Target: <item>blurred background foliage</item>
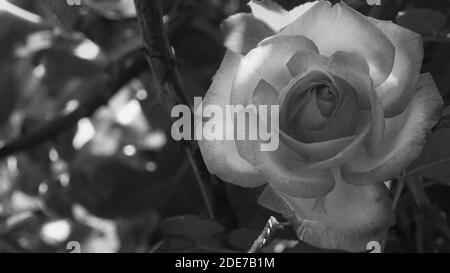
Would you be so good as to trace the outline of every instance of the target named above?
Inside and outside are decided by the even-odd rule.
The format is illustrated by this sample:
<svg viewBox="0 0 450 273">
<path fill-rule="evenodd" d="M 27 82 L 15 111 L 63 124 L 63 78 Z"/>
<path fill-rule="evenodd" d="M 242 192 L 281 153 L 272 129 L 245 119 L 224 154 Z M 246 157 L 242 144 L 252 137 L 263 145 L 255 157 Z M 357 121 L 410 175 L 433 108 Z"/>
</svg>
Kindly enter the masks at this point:
<svg viewBox="0 0 450 273">
<path fill-rule="evenodd" d="M 143 67 L 138 68 L 112 93 L 105 92 L 131 65 L 128 56 L 140 50 L 140 36 L 132 0 L 84 0 L 81 7 L 69 6 L 64 0 L 0 0 L 0 147 L 0 189 L 0 252 L 69 252 L 67 242 L 79 241 L 83 252 L 242 252 L 248 250 L 272 213 L 257 205 L 256 200 L 262 189 L 243 189 L 217 181 L 222 192 L 216 204 L 223 213 L 217 220 L 209 220 L 194 174 L 180 144 L 170 138 L 170 107 L 174 99 L 158 92 L 152 75 Z M 425 50 L 423 72 L 431 72 L 445 101 L 444 116 L 430 135 L 422 156 L 407 170 L 389 183 L 396 208 L 397 222 L 385 243 L 387 252 L 450 252 L 450 150 L 450 26 L 448 20 L 450 1 L 382 0 L 382 6 L 371 6 L 362 0 L 346 0 L 348 4 L 363 13 L 381 19 L 392 20 L 423 35 Z M 220 24 L 223 19 L 236 12 L 249 11 L 246 0 L 163 0 L 163 7 L 169 35 L 189 97 L 203 96 L 224 54 Z M 293 231 L 285 227 L 262 252 L 318 252 L 322 251 L 297 240 Z M 7 144 L 31 135 L 31 145 L 19 153 L 11 152 Z M 306 1 L 293 0 L 277 0 L 287 10 Z M 33 137 L 46 140 L 34 146 Z"/>
</svg>

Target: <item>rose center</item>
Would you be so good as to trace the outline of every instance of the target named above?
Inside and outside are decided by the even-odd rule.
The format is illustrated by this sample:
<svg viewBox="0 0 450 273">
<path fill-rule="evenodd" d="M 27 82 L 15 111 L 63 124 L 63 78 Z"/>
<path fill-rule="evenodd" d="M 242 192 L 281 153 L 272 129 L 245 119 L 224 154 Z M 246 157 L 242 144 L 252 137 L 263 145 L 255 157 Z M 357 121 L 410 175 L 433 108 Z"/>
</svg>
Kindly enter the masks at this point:
<svg viewBox="0 0 450 273">
<path fill-rule="evenodd" d="M 327 118 L 331 116 L 334 111 L 336 107 L 336 101 L 337 101 L 335 93 L 333 91 L 330 86 L 326 85 L 321 85 L 323 86 L 314 87 L 313 92 L 315 92 L 316 98 L 316 103 L 317 107 L 322 115 L 322 116 L 327 117 Z"/>
<path fill-rule="evenodd" d="M 281 114 L 281 130 L 294 139 L 306 143 L 320 142 L 354 135 L 356 129 L 359 117 L 358 113 L 356 92 L 350 85 L 336 77 L 317 71 L 313 71 L 296 80 L 286 91 L 286 94 L 282 103 Z"/>
</svg>

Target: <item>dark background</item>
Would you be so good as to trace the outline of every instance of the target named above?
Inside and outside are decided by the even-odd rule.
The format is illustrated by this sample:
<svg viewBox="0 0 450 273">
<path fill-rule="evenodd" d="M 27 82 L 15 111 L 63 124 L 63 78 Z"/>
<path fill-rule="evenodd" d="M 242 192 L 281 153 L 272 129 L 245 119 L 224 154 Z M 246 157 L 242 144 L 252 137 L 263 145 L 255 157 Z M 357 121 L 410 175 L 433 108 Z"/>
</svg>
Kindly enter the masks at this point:
<svg viewBox="0 0 450 273">
<path fill-rule="evenodd" d="M 0 4 L 0 144 L 5 145 L 26 138 L 31 144 L 26 147 L 19 142 L 17 151 L 0 150 L 0 252 L 68 252 L 67 242 L 79 241 L 83 252 L 245 252 L 262 230 L 271 213 L 255 203 L 262 189 L 242 189 L 214 179 L 212 189 L 218 214 L 216 220 L 209 220 L 198 184 L 181 145 L 172 140 L 170 134 L 171 122 L 168 107 L 172 102 L 170 97 L 157 91 L 154 79 L 148 71 L 140 68 L 113 98 L 102 96 L 109 85 L 123 74 L 116 63 L 128 54 L 139 53 L 140 35 L 137 23 L 128 6 L 118 6 L 119 0 L 88 1 L 81 7 L 68 6 L 64 0 L 10 0 L 16 5 L 41 16 L 44 20 L 41 24 L 32 23 L 13 15 Z M 450 228 L 447 216 L 450 211 L 450 142 L 450 108 L 445 108 L 443 117 L 430 136 L 424 152 L 428 158 L 421 157 L 399 178 L 391 182 L 392 195 L 401 193 L 396 209 L 397 223 L 390 231 L 386 246 L 386 252 L 450 252 Z M 237 12 L 248 11 L 247 1 L 229 0 L 162 0 L 169 35 L 189 98 L 204 95 L 224 53 L 220 24 L 226 17 Z M 448 20 L 450 1 L 391 0 L 382 1 L 382 7 L 371 6 L 361 0 L 347 0 L 348 4 L 366 15 L 394 21 L 423 35 L 425 51 L 423 72 L 431 72 L 447 105 L 449 101 L 450 75 L 450 31 Z M 325 252 L 297 241 L 293 230 L 287 228 L 277 234 L 264 252 Z M 74 107 L 88 112 L 87 118 L 63 119 Z M 288 9 L 306 1 L 278 0 L 281 5 Z M 41 137 L 46 141 L 35 141 Z"/>
</svg>

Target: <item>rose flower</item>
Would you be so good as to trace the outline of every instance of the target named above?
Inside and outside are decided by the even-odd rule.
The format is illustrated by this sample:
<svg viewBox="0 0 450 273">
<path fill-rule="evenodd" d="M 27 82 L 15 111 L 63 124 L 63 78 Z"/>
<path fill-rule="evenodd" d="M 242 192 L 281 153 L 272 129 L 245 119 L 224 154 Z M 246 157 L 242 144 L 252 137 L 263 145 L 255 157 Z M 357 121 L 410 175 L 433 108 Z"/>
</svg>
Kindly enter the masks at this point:
<svg viewBox="0 0 450 273">
<path fill-rule="evenodd" d="M 223 108 L 227 105 L 278 105 L 280 110 L 278 131 L 279 145 L 275 151 L 260 151 L 260 140 L 200 140 L 199 145 L 209 171 L 227 182 L 246 187 L 267 185 L 259 200 L 261 204 L 275 211 L 282 213 L 294 223 L 298 237 L 302 240 L 318 247 L 362 252 L 370 241 L 380 241 L 394 222 L 392 205 L 385 182 L 399 174 L 420 154 L 426 135 L 440 116 L 442 100 L 430 74 L 420 74 L 423 52 L 421 36 L 391 22 L 378 20 L 364 16 L 343 3 L 334 5 L 326 1 L 309 2 L 288 12 L 273 1 L 250 1 L 251 14 L 236 14 L 225 20 L 223 26 L 227 51 L 221 66 L 203 101 L 203 106 L 216 105 Z"/>
</svg>

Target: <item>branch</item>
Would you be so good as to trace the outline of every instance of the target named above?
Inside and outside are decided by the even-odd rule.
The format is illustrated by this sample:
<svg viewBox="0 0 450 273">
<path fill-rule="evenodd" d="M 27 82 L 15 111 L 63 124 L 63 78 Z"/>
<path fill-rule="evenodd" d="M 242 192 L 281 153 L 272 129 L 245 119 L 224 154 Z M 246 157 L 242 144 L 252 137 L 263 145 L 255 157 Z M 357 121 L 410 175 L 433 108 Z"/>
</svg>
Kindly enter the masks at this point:
<svg viewBox="0 0 450 273">
<path fill-rule="evenodd" d="M 77 124 L 80 119 L 90 116 L 95 113 L 97 109 L 106 104 L 110 98 L 116 94 L 121 88 L 140 73 L 146 70 L 145 62 L 142 61 L 138 52 L 132 52 L 124 56 L 115 62 L 108 66 L 110 77 L 112 80 L 108 85 L 106 89 L 101 92 L 97 93 L 94 97 L 80 105 L 78 108 L 67 114 L 63 114 L 50 121 L 47 122 L 28 134 L 21 136 L 0 148 L 0 160 L 19 152 L 35 147 L 56 136 L 62 132 L 71 128 Z"/>
</svg>

